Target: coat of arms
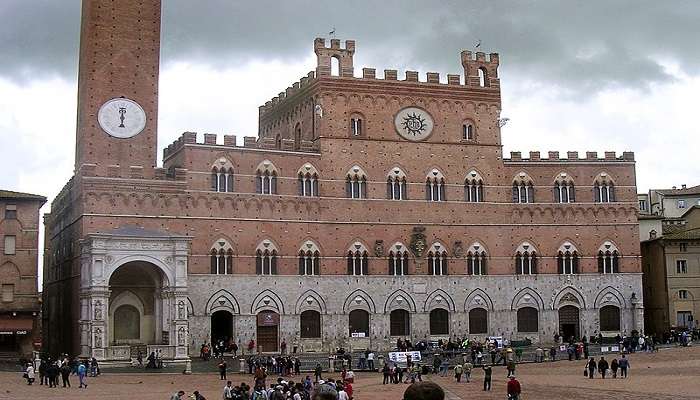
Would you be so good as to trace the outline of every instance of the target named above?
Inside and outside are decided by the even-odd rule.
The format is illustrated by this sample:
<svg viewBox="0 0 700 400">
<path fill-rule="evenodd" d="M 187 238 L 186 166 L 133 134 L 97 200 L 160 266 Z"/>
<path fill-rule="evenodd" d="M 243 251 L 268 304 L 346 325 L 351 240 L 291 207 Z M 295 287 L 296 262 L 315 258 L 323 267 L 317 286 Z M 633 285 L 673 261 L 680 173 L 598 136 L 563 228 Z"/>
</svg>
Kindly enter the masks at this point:
<svg viewBox="0 0 700 400">
<path fill-rule="evenodd" d="M 374 248 L 375 256 L 378 257 L 383 257 L 384 253 L 384 247 L 383 240 L 376 240 L 375 243 Z"/>
<path fill-rule="evenodd" d="M 425 227 L 414 227 L 413 232 L 411 238 L 410 247 L 414 255 L 418 258 L 422 258 L 424 252 L 427 246 L 426 241 L 426 237 L 424 233 L 425 231 Z"/>
<path fill-rule="evenodd" d="M 460 258 L 464 256 L 464 250 L 462 241 L 455 241 L 453 249 L 455 258 Z"/>
</svg>

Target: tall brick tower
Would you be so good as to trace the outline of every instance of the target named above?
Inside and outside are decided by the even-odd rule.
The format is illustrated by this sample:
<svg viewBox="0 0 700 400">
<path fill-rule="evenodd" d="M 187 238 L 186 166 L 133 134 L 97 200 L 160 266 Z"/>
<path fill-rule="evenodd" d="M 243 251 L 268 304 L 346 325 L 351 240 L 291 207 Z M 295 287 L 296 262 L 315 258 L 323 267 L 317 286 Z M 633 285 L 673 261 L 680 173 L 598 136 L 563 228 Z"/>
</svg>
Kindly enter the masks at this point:
<svg viewBox="0 0 700 400">
<path fill-rule="evenodd" d="M 161 0 L 83 0 L 78 87 L 78 108 L 76 144 L 75 172 L 79 173 L 83 168 L 93 169 L 96 175 L 123 175 L 133 166 L 142 166 L 145 176 L 151 175 L 157 159 L 157 127 L 161 8 Z"/>
</svg>

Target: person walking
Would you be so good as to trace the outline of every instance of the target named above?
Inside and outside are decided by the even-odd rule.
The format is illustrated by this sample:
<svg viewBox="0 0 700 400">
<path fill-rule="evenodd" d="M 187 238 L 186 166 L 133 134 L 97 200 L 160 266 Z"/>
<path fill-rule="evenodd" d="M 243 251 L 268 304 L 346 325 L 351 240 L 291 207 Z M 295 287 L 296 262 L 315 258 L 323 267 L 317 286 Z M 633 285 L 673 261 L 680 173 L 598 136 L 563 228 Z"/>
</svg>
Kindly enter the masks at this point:
<svg viewBox="0 0 700 400">
<path fill-rule="evenodd" d="M 463 372 L 463 368 L 461 364 L 457 364 L 454 368 L 454 375 L 457 382 L 457 383 L 461 382 L 461 377 Z"/>
<path fill-rule="evenodd" d="M 486 365 L 482 367 L 484 371 L 484 376 L 483 391 L 489 391 L 491 390 L 491 386 L 492 370 L 491 366 Z"/>
<path fill-rule="evenodd" d="M 589 379 L 594 379 L 595 371 L 597 369 L 597 365 L 594 358 L 591 357 L 587 364 L 588 375 Z"/>
<path fill-rule="evenodd" d="M 507 364 L 507 378 L 515 375 L 515 372 L 516 364 L 514 360 L 510 360 Z"/>
<path fill-rule="evenodd" d="M 442 359 L 440 367 L 440 376 L 445 377 L 446 377 L 449 369 L 449 361 L 447 357 L 443 358 L 445 359 Z"/>
<path fill-rule="evenodd" d="M 78 367 L 78 373 L 79 381 L 80 385 L 79 388 L 87 388 L 88 386 L 86 382 L 87 369 L 84 363 L 80 363 Z"/>
<path fill-rule="evenodd" d="M 322 378 L 322 368 L 319 362 L 317 364 L 314 370 L 314 375 L 315 379 L 317 382 L 321 380 Z"/>
<path fill-rule="evenodd" d="M 605 379 L 608 368 L 609 370 L 609 365 L 607 361 L 602 357 L 601 357 L 599 362 L 598 363 L 598 370 L 602 377 L 602 379 Z"/>
<path fill-rule="evenodd" d="M 375 355 L 373 351 L 370 351 L 367 355 L 367 359 L 368 367 L 370 371 L 374 371 L 374 359 Z"/>
<path fill-rule="evenodd" d="M 521 386 L 519 382 L 514 375 L 511 375 L 509 380 L 507 384 L 507 392 L 508 400 L 519 400 L 521 392 Z"/>
<path fill-rule="evenodd" d="M 610 366 L 612 374 L 612 378 L 617 378 L 617 373 L 619 365 L 617 359 L 613 359 L 610 364 Z"/>
<path fill-rule="evenodd" d="M 463 366 L 465 378 L 467 383 L 470 383 L 471 373 L 473 368 L 473 364 L 471 362 L 467 361 Z"/>
<path fill-rule="evenodd" d="M 621 378 L 627 378 L 628 374 L 628 370 L 630 367 L 629 360 L 625 357 L 624 353 L 618 363 L 620 370 L 620 374 Z"/>
<path fill-rule="evenodd" d="M 224 386 L 223 393 L 223 400 L 230 400 L 234 399 L 234 390 L 232 386 L 232 382 L 231 381 L 227 381 L 226 385 Z"/>
<path fill-rule="evenodd" d="M 62 385 L 65 389 L 67 387 L 69 388 L 71 387 L 69 378 L 70 376 L 71 370 L 70 366 L 68 362 L 63 363 L 63 364 L 60 369 L 60 373 L 62 380 Z"/>
<path fill-rule="evenodd" d="M 35 373 L 34 366 L 30 363 L 29 363 L 25 371 L 24 376 L 27 381 L 27 385 L 32 385 L 35 379 Z"/>
<path fill-rule="evenodd" d="M 388 383 L 389 383 L 390 372 L 390 368 L 388 364 L 385 364 L 382 369 L 383 377 L 383 385 L 385 385 Z"/>
</svg>

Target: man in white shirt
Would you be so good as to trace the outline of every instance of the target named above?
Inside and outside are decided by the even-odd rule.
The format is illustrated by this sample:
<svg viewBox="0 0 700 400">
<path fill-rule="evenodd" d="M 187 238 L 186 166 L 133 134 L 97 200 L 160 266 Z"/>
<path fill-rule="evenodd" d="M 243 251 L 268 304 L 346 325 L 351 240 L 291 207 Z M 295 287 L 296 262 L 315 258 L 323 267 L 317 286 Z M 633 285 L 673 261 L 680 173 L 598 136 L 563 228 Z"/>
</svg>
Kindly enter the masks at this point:
<svg viewBox="0 0 700 400">
<path fill-rule="evenodd" d="M 367 356 L 368 368 L 372 371 L 374 371 L 374 356 L 375 356 L 373 351 L 370 351 Z"/>
<path fill-rule="evenodd" d="M 233 399 L 233 392 L 232 383 L 231 381 L 227 381 L 226 385 L 223 390 L 223 398 L 224 400 Z"/>
</svg>

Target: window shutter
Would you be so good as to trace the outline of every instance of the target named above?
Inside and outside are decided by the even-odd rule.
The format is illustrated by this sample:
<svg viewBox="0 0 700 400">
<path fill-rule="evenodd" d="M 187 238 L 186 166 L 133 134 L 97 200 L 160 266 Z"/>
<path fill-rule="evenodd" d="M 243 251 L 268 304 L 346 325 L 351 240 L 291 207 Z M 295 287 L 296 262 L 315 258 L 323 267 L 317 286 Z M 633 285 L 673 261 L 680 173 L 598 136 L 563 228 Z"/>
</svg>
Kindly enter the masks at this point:
<svg viewBox="0 0 700 400">
<path fill-rule="evenodd" d="M 615 202 L 615 189 L 613 184 L 611 183 L 610 182 L 609 189 L 609 201 L 611 202 Z"/>
<path fill-rule="evenodd" d="M 593 189 L 594 193 L 594 201 L 597 203 L 601 202 L 600 192 L 599 188 L 599 184 L 596 182 Z"/>
<path fill-rule="evenodd" d="M 534 253 L 531 255 L 532 261 L 532 272 L 533 274 L 537 274 L 537 257 Z"/>
<path fill-rule="evenodd" d="M 564 272 L 564 257 L 561 252 L 560 252 L 557 257 L 558 273 L 559 274 L 563 274 Z"/>
<path fill-rule="evenodd" d="M 368 275 L 368 257 L 367 253 L 364 253 L 362 257 L 362 264 L 361 266 L 363 275 Z"/>
<path fill-rule="evenodd" d="M 226 174 L 223 172 L 219 174 L 219 192 L 225 192 L 226 190 Z"/>
<path fill-rule="evenodd" d="M 275 252 L 274 251 L 270 257 L 271 270 L 271 274 L 273 275 L 277 275 L 277 256 Z"/>
<path fill-rule="evenodd" d="M 366 199 L 367 197 L 367 184 L 366 179 L 364 176 L 361 178 L 360 193 L 360 198 Z"/>
<path fill-rule="evenodd" d="M 409 264 L 409 259 L 408 252 L 404 252 L 403 257 L 403 270 L 401 271 L 401 275 L 407 275 L 409 274 L 408 270 Z"/>
<path fill-rule="evenodd" d="M 262 188 L 262 175 L 258 172 L 256 175 L 255 182 L 256 192 L 260 194 L 262 194 L 263 193 Z"/>
<path fill-rule="evenodd" d="M 211 187 L 212 191 L 216 191 L 217 189 L 218 177 L 216 173 L 217 172 L 213 172 L 211 176 Z"/>
<path fill-rule="evenodd" d="M 518 252 L 515 257 L 515 274 L 517 275 L 522 273 L 520 272 L 522 272 L 520 268 L 521 264 L 521 256 Z"/>
<path fill-rule="evenodd" d="M 350 177 L 348 176 L 346 180 L 346 195 L 348 198 L 352 198 L 352 182 Z"/>
<path fill-rule="evenodd" d="M 304 275 L 305 273 L 305 257 L 303 253 L 304 252 L 300 253 L 298 258 L 299 264 L 299 275 Z"/>
<path fill-rule="evenodd" d="M 314 176 L 314 180 L 312 184 L 312 195 L 315 196 L 319 196 L 319 188 L 318 177 Z"/>
<path fill-rule="evenodd" d="M 534 199 L 535 194 L 535 190 L 533 185 L 531 184 L 533 183 L 529 183 L 527 187 L 528 195 L 528 202 L 533 203 L 535 202 L 535 197 Z"/>
<path fill-rule="evenodd" d="M 354 254 L 351 252 L 349 252 L 347 258 L 347 274 L 349 275 L 353 275 L 354 273 L 353 268 L 353 264 Z"/>
<path fill-rule="evenodd" d="M 560 203 L 561 201 L 561 199 L 559 189 L 559 184 L 557 183 L 556 182 L 553 188 L 553 192 L 554 202 L 556 203 Z"/>
<path fill-rule="evenodd" d="M 277 179 L 276 173 L 274 173 L 270 176 L 271 182 L 271 189 L 270 194 L 277 194 Z"/>
<path fill-rule="evenodd" d="M 598 256 L 598 272 L 602 274 L 604 271 L 604 262 L 605 258 L 603 253 L 599 251 Z"/>
<path fill-rule="evenodd" d="M 303 175 L 301 174 L 299 174 L 298 179 L 298 194 L 299 196 L 303 196 L 304 194 L 304 182 Z"/>
<path fill-rule="evenodd" d="M 393 200 L 394 199 L 393 192 L 392 179 L 388 179 L 387 184 L 387 199 Z"/>
<path fill-rule="evenodd" d="M 227 269 L 226 273 L 229 274 L 233 274 L 233 256 L 229 254 L 226 259 L 227 259 Z"/>
<path fill-rule="evenodd" d="M 316 253 L 313 259 L 313 274 L 316 275 L 320 275 L 320 258 L 318 254 L 319 253 Z"/>
<path fill-rule="evenodd" d="M 403 180 L 402 178 L 400 190 L 401 192 L 401 199 L 407 199 L 407 186 L 405 178 Z"/>
<path fill-rule="evenodd" d="M 485 200 L 484 193 L 484 189 L 483 184 L 480 180 L 477 187 L 478 199 L 479 202 L 484 202 Z"/>
<path fill-rule="evenodd" d="M 579 259 L 578 254 L 574 253 L 572 256 L 572 264 L 573 274 L 578 274 L 579 272 Z"/>
<path fill-rule="evenodd" d="M 394 271 L 394 257 L 393 253 L 390 253 L 388 259 L 388 275 L 395 275 L 396 273 L 396 271 Z"/>
<path fill-rule="evenodd" d="M 217 272 L 217 256 L 213 254 L 212 254 L 210 258 L 211 262 L 211 274 L 216 274 Z"/>
<path fill-rule="evenodd" d="M 362 128 L 362 119 L 357 118 L 357 129 L 358 135 L 362 135 L 363 133 Z"/>
<path fill-rule="evenodd" d="M 262 258 L 260 253 L 258 251 L 258 254 L 256 256 L 256 273 L 257 275 L 261 275 L 262 273 Z"/>
<path fill-rule="evenodd" d="M 569 186 L 569 201 L 572 203 L 576 202 L 575 201 L 575 188 L 573 183 L 570 183 Z"/>
</svg>

